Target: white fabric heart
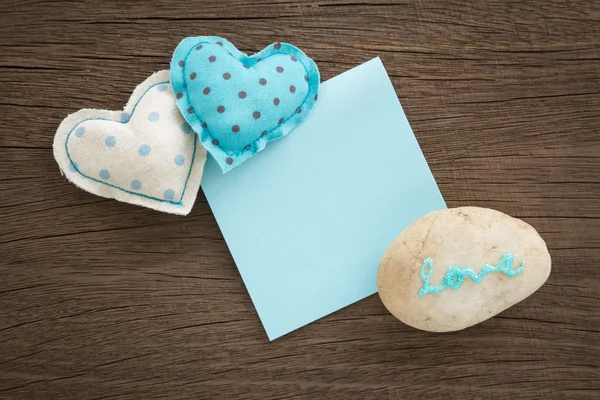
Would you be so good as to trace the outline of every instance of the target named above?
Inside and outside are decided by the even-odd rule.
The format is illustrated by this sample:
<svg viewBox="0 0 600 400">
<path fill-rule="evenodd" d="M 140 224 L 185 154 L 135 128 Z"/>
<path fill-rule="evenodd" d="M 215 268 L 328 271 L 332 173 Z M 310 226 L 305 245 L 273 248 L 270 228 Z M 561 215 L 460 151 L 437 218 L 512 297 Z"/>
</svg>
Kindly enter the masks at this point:
<svg viewBox="0 0 600 400">
<path fill-rule="evenodd" d="M 60 125 L 54 139 L 54 156 L 63 174 L 78 187 L 97 195 L 170 213 L 184 215 L 189 213 L 194 204 L 206 160 L 206 150 L 199 142 L 196 135 L 180 114 L 169 80 L 169 70 L 154 73 L 136 88 L 123 112 L 91 109 L 84 109 L 68 116 Z"/>
</svg>

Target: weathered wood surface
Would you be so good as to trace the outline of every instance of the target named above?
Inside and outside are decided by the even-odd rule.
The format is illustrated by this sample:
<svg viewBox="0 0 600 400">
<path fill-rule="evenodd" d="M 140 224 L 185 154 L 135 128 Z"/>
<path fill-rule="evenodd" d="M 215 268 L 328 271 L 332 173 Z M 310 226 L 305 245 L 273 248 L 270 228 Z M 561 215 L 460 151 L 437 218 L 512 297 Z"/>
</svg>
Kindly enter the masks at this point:
<svg viewBox="0 0 600 400">
<path fill-rule="evenodd" d="M 600 5 L 599 1 L 320 1 L 253 1 L 153 2 L 91 1 L 2 1 L 0 32 L 0 399 L 210 398 L 278 399 L 447 398 L 600 398 Z M 318 62 L 324 81 L 377 55 L 382 58 L 417 137 L 449 206 L 475 205 L 495 208 L 530 222 L 546 240 L 553 258 L 553 271 L 546 285 L 536 294 L 497 317 L 466 331 L 442 335 L 420 332 L 403 325 L 389 315 L 375 295 L 269 344 L 203 193 L 189 217 L 177 217 L 92 196 L 69 184 L 60 174 L 50 151 L 53 135 L 62 118 L 82 107 L 121 109 L 134 86 L 156 70 L 167 68 L 172 50 L 184 36 L 211 34 L 227 37 L 243 51 L 254 52 L 276 40 L 294 42 Z"/>
</svg>

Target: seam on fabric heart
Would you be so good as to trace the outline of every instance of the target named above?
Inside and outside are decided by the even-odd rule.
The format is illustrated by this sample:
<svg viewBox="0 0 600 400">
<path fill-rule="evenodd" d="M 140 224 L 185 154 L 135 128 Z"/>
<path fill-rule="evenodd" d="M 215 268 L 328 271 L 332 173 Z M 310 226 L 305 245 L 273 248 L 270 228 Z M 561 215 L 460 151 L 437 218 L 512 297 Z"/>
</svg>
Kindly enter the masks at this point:
<svg viewBox="0 0 600 400">
<path fill-rule="evenodd" d="M 185 66 L 183 67 L 181 76 L 185 93 L 187 100 L 189 97 L 188 86 L 185 79 L 185 71 L 187 64 L 187 59 L 197 46 L 201 44 L 214 44 L 214 42 L 206 41 L 200 41 L 191 46 L 184 59 Z M 265 136 L 278 129 L 296 115 L 296 112 L 292 112 L 292 114 L 284 120 L 284 121 L 268 131 Z M 223 150 L 226 154 L 232 156 L 238 156 L 246 152 L 251 151 L 251 148 L 236 152 L 230 152 Z M 304 107 L 309 98 L 310 90 L 308 90 L 306 95 L 298 107 Z M 229 55 L 241 63 L 245 65 L 241 60 L 229 51 L 229 49 L 223 48 Z M 274 53 L 268 56 L 267 56 L 260 61 L 262 62 L 276 55 L 288 55 L 285 53 Z M 298 61 L 302 66 L 307 77 L 309 74 L 307 67 L 299 58 Z M 195 108 L 193 113 L 201 123 L 205 122 L 196 112 Z M 207 129 L 208 135 L 211 139 L 215 138 L 210 134 L 210 130 L 206 128 L 202 129 Z M 254 144 L 263 138 L 259 137 L 250 144 Z M 250 56 L 250 58 L 255 56 L 257 54 Z"/>
<path fill-rule="evenodd" d="M 74 126 L 69 132 L 66 137 L 64 145 L 67 157 L 73 168 L 83 177 L 91 180 L 114 188 L 130 194 L 165 203 L 168 203 L 177 206 L 183 206 L 183 200 L 187 187 L 188 182 L 192 172 L 195 160 L 198 137 L 194 137 L 194 146 L 190 166 L 179 201 L 177 202 L 154 197 L 140 193 L 133 192 L 123 188 L 97 179 L 84 174 L 79 170 L 78 166 L 72 159 L 68 149 L 68 143 L 72 132 L 80 125 L 85 122 L 97 120 L 115 122 L 125 125 L 130 122 L 139 103 L 148 92 L 155 86 L 163 84 L 170 84 L 170 80 L 153 84 L 143 93 L 135 103 L 132 109 L 128 120 L 124 122 L 106 118 L 92 118 L 81 121 Z"/>
</svg>

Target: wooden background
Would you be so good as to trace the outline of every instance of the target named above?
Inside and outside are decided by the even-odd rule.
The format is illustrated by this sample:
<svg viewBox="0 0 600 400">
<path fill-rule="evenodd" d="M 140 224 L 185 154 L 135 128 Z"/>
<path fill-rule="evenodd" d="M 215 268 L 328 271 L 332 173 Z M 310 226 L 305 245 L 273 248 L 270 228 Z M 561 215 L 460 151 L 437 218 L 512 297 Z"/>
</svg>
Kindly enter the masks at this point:
<svg viewBox="0 0 600 400">
<path fill-rule="evenodd" d="M 600 397 L 600 7 L 599 1 L 341 1 L 242 0 L 133 2 L 119 1 L 2 1 L 0 23 L 0 399 L 144 399 L 155 398 L 332 399 L 515 398 L 596 399 Z M 221 35 L 251 54 L 276 40 L 295 43 L 316 60 L 324 81 L 375 56 L 381 56 L 448 206 L 473 205 L 494 208 L 528 221 L 545 237 L 553 259 L 553 271 L 547 283 L 535 295 L 483 324 L 461 332 L 439 335 L 416 331 L 393 319 L 375 295 L 269 344 L 203 193 L 188 217 L 173 216 L 93 196 L 74 187 L 60 175 L 50 147 L 59 121 L 79 108 L 121 109 L 135 86 L 156 70 L 167 68 L 171 53 L 184 36 Z"/>
</svg>

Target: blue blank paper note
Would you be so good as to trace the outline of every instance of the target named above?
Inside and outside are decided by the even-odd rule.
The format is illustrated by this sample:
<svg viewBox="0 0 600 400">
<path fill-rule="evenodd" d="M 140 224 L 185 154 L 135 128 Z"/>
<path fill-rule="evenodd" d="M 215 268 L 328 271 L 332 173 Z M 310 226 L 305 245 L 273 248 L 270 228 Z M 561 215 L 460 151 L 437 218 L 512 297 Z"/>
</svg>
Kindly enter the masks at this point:
<svg viewBox="0 0 600 400">
<path fill-rule="evenodd" d="M 272 340 L 376 292 L 376 275 L 380 259 L 394 238 L 411 223 L 431 211 L 445 208 L 445 204 L 407 120 L 381 61 L 377 58 L 335 77 L 321 85 L 318 102 L 310 116 L 288 136 L 272 143 L 241 166 L 224 175 L 215 161 L 209 158 L 204 172 L 202 187 L 267 333 Z"/>
</svg>

